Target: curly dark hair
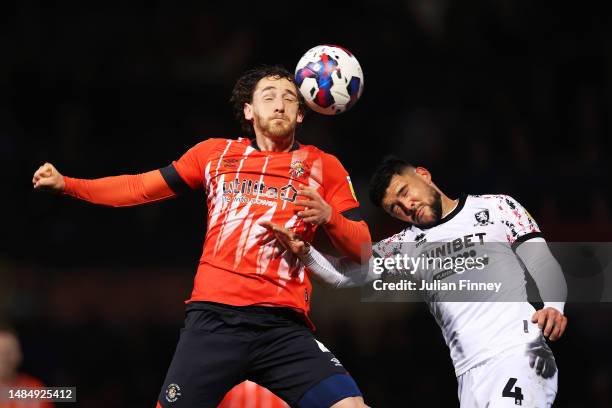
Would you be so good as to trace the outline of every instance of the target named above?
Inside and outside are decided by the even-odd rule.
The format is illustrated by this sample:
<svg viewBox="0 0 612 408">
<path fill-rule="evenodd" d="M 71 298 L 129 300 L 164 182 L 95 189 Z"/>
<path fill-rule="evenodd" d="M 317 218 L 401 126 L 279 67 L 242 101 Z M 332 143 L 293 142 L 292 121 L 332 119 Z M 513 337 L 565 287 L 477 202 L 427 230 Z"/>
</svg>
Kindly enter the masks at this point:
<svg viewBox="0 0 612 408">
<path fill-rule="evenodd" d="M 369 191 L 369 197 L 372 203 L 377 207 L 381 207 L 388 187 L 393 176 L 402 174 L 409 169 L 414 169 L 414 166 L 406 161 L 394 156 L 390 155 L 385 157 L 374 173 L 371 179 Z"/>
<path fill-rule="evenodd" d="M 262 78 L 271 77 L 281 79 L 283 78 L 295 83 L 293 74 L 283 67 L 278 65 L 262 65 L 245 72 L 237 81 L 233 89 L 230 101 L 233 105 L 234 114 L 236 118 L 241 125 L 243 130 L 253 136 L 254 130 L 251 121 L 245 119 L 244 114 L 244 103 L 252 103 L 253 94 L 257 84 Z M 298 95 L 299 107 L 302 113 L 306 113 L 306 105 L 303 97 L 298 89 Z"/>
</svg>

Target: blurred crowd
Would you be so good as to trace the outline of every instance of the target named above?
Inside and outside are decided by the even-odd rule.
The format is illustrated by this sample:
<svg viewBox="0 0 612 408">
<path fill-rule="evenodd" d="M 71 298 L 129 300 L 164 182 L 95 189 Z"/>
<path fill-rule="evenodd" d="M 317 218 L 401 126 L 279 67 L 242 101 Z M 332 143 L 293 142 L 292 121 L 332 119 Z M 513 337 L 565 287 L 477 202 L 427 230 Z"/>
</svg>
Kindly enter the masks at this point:
<svg viewBox="0 0 612 408">
<path fill-rule="evenodd" d="M 89 3 L 26 0 L 4 4 L 0 19 L 0 162 L 9 187 L 2 200 L 4 236 L 0 250 L 0 318 L 17 328 L 25 354 L 23 368 L 50 385 L 75 385 L 83 406 L 153 406 L 182 323 L 182 300 L 187 298 L 203 240 L 206 217 L 202 193 L 137 209 L 105 209 L 55 196 L 33 194 L 30 183 L 32 172 L 47 160 L 67 175 L 85 178 L 140 172 L 166 166 L 197 142 L 210 137 L 243 137 L 228 102 L 234 80 L 245 70 L 257 64 L 281 64 L 291 69 L 307 48 L 324 43 L 338 43 L 357 55 L 366 77 L 363 98 L 351 111 L 333 118 L 310 113 L 298 134 L 299 142 L 316 145 L 338 156 L 349 172 L 375 240 L 403 228 L 367 202 L 368 177 L 384 155 L 392 153 L 430 169 L 437 184 L 450 193 L 505 193 L 513 196 L 530 211 L 550 241 L 612 241 L 611 129 L 612 119 L 612 23 L 600 5 L 557 3 L 553 7 L 524 0 L 482 0 L 465 3 L 445 0 L 357 1 L 348 4 L 277 6 L 215 2 Z M 438 329 L 423 304 L 360 304 L 358 292 L 320 289 L 314 294 L 313 315 L 321 338 L 354 374 L 372 407 L 455 406 L 456 387 L 449 356 Z M 612 326 L 612 308 L 606 304 L 567 305 L 570 322 L 566 337 L 553 346 L 560 369 L 559 407 L 612 407 L 612 355 L 606 348 Z M 330 248 L 321 235 L 319 246 Z"/>
</svg>

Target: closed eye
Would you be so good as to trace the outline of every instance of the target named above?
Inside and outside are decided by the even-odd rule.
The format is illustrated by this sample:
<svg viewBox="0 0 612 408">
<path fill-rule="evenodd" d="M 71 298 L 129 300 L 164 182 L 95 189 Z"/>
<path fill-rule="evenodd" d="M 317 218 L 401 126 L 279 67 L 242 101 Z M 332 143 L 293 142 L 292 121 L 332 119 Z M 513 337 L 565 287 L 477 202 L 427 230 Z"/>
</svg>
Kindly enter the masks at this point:
<svg viewBox="0 0 612 408">
<path fill-rule="evenodd" d="M 390 212 L 393 214 L 397 215 L 401 215 L 399 213 L 399 206 L 395 204 L 393 204 L 390 208 Z"/>
<path fill-rule="evenodd" d="M 275 95 L 276 94 L 272 91 L 270 90 L 267 91 L 262 93 L 262 96 L 263 100 L 269 101 L 274 99 Z"/>
</svg>

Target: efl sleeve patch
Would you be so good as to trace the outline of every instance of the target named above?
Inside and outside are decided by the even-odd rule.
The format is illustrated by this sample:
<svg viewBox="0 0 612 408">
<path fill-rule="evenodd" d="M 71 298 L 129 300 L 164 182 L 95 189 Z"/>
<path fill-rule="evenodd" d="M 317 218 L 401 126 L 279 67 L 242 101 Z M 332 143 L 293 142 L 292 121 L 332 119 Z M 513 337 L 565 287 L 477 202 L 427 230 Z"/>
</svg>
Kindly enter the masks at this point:
<svg viewBox="0 0 612 408">
<path fill-rule="evenodd" d="M 354 188 L 351 181 L 350 176 L 347 175 L 346 178 L 351 192 L 354 199 L 357 201 L 356 192 L 355 194 Z"/>
</svg>

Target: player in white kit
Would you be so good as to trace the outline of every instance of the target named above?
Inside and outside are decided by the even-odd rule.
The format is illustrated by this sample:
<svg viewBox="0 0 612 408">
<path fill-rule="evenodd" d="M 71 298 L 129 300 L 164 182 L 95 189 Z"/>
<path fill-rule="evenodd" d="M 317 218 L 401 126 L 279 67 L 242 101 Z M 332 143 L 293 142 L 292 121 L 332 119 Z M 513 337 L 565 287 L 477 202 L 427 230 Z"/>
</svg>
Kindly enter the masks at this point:
<svg viewBox="0 0 612 408">
<path fill-rule="evenodd" d="M 376 259 L 390 259 L 398 255 L 451 259 L 466 256 L 486 261 L 486 277 L 479 268 L 457 272 L 456 268 L 415 268 L 407 274 L 421 291 L 440 327 L 450 351 L 458 381 L 460 407 L 551 407 L 556 395 L 558 374 L 554 357 L 544 337 L 554 341 L 563 335 L 567 322 L 563 312 L 567 288 L 560 266 L 550 252 L 535 221 L 519 203 L 506 195 L 464 195 L 455 200 L 448 198 L 432 181 L 430 172 L 421 167 L 415 167 L 397 158 L 387 158 L 373 176 L 370 198 L 388 214 L 410 224 L 402 232 L 375 244 L 369 270 L 345 258 L 336 258 L 321 254 L 290 231 L 270 223 L 263 225 L 273 232 L 280 244 L 302 260 L 314 275 L 324 282 L 336 288 L 369 285 L 380 288 L 383 276 L 398 273 L 398 268 L 387 268 L 383 275 L 373 267 L 382 265 Z M 545 306 L 537 312 L 527 300 L 525 269 L 532 275 Z M 465 287 L 480 282 L 491 288 L 470 293 Z"/>
</svg>

